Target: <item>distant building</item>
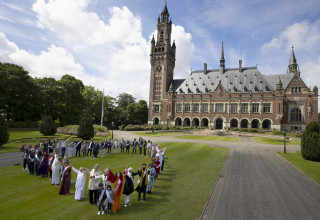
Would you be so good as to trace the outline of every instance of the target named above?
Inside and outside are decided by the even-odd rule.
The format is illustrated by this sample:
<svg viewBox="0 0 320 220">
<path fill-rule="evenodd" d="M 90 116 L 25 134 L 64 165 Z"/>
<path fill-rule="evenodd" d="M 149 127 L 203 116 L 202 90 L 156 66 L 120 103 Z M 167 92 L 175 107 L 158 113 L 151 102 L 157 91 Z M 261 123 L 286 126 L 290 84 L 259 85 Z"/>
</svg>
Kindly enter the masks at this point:
<svg viewBox="0 0 320 220">
<path fill-rule="evenodd" d="M 151 66 L 148 123 L 154 125 L 185 126 L 195 126 L 208 127 L 214 129 L 239 128 L 250 128 L 299 130 L 303 130 L 309 122 L 318 121 L 318 89 L 315 85 L 312 91 L 306 86 L 300 76 L 300 71 L 295 56 L 293 48 L 289 62 L 287 74 L 262 75 L 256 67 L 243 67 L 240 59 L 238 68 L 225 68 L 223 42 L 221 52 L 220 69 L 208 70 L 205 62 L 203 70 L 194 71 L 185 79 L 173 79 L 176 54 L 176 47 L 175 42 L 171 43 L 172 24 L 166 4 L 157 23 L 157 42 L 153 37 L 151 43 L 150 60 Z"/>
</svg>

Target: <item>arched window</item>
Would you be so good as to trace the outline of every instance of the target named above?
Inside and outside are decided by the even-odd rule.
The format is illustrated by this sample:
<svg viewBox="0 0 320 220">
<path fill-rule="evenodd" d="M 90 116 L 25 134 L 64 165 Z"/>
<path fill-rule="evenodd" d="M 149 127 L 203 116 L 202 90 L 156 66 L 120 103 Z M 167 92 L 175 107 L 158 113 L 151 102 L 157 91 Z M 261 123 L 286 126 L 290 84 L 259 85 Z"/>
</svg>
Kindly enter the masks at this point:
<svg viewBox="0 0 320 220">
<path fill-rule="evenodd" d="M 298 122 L 302 121 L 302 117 L 301 110 L 299 108 L 295 108 L 291 110 L 291 121 L 294 122 Z"/>
</svg>

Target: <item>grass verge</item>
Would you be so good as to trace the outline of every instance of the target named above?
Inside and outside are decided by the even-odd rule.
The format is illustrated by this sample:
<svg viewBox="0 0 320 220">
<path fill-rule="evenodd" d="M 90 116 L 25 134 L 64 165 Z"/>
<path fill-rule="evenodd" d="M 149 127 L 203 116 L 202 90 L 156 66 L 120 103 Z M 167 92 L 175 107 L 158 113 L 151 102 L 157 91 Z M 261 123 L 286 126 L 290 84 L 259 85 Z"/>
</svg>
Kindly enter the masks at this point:
<svg viewBox="0 0 320 220">
<path fill-rule="evenodd" d="M 210 146 L 202 144 L 184 143 L 163 143 L 161 147 L 167 147 L 166 155 L 168 158 L 165 162 L 165 169 L 160 175 L 151 194 L 147 194 L 147 201 L 136 201 L 138 193 L 134 192 L 131 197 L 131 206 L 124 208 L 124 195 L 121 196 L 121 203 L 120 211 L 115 214 L 109 214 L 107 219 L 198 219 L 213 187 L 228 151 L 228 149 L 220 148 L 214 148 Z M 101 219 L 101 216 L 97 216 L 97 206 L 90 206 L 88 200 L 88 189 L 85 190 L 85 199 L 82 201 L 74 201 L 74 194 L 66 195 L 58 195 L 59 186 L 52 186 L 49 178 L 43 178 L 27 174 L 20 166 L 1 167 L 0 170 L 2 176 L 0 180 L 0 189 L 2 193 L 0 195 L 0 219 L 43 219 L 47 218 L 54 219 Z M 132 166 L 135 172 L 142 163 L 148 163 L 151 161 L 147 157 L 137 154 L 125 154 L 113 153 L 104 158 L 92 159 L 94 158 L 71 158 L 70 161 L 77 169 L 81 166 L 91 169 L 96 163 L 100 164 L 101 171 L 108 166 L 115 172 L 124 170 L 127 165 Z M 74 183 L 71 187 L 71 192 L 74 193 Z M 76 178 L 75 173 L 72 173 L 72 180 Z M 135 176 L 135 187 L 138 178 Z"/>
<path fill-rule="evenodd" d="M 276 145 L 283 145 L 284 143 L 283 137 L 282 139 L 275 138 L 263 137 L 253 137 L 253 138 L 256 142 L 261 143 Z M 299 140 L 290 140 L 292 141 L 286 140 L 286 145 L 300 145 L 301 143 L 301 141 Z"/>
<path fill-rule="evenodd" d="M 187 139 L 201 140 L 218 141 L 226 141 L 237 142 L 238 140 L 238 138 L 236 137 L 230 137 L 214 136 L 209 136 L 193 135 L 183 135 L 181 136 L 177 136 L 174 138 Z"/>
<path fill-rule="evenodd" d="M 318 162 L 306 160 L 302 157 L 301 152 L 302 151 L 298 151 L 294 153 L 286 153 L 286 154 L 279 152 L 277 153 L 280 155 L 295 166 L 311 178 L 320 184 L 320 162 Z"/>
</svg>

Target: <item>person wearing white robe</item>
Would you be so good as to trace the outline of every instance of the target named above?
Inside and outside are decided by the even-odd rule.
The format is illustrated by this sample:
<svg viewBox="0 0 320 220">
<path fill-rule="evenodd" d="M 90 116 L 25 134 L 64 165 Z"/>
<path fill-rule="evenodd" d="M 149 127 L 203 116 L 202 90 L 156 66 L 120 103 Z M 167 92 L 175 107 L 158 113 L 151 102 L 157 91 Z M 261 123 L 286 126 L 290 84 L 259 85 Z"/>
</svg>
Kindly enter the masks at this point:
<svg viewBox="0 0 320 220">
<path fill-rule="evenodd" d="M 52 171 L 52 185 L 59 185 L 59 176 L 60 162 L 61 158 L 56 154 L 55 153 L 55 158 L 53 162 L 51 167 Z"/>
<path fill-rule="evenodd" d="M 118 151 L 118 141 L 116 139 L 114 142 L 115 153 L 119 152 Z"/>
<path fill-rule="evenodd" d="M 81 168 L 78 170 L 73 167 L 72 166 L 72 170 L 76 173 L 77 173 L 77 178 L 75 186 L 75 200 L 80 200 L 84 198 L 84 192 L 86 181 L 86 174 L 90 173 L 89 172 L 86 168 L 79 167 Z"/>
<path fill-rule="evenodd" d="M 68 157 L 72 157 L 73 153 L 73 142 L 71 141 L 68 146 Z"/>
</svg>

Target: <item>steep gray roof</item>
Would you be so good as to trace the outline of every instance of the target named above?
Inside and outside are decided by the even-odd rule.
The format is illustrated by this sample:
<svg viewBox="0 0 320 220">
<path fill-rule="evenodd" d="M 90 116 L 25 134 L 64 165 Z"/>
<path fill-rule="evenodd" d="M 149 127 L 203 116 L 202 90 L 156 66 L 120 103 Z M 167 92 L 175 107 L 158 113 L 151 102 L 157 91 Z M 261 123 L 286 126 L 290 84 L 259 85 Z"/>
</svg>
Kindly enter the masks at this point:
<svg viewBox="0 0 320 220">
<path fill-rule="evenodd" d="M 280 78 L 282 83 L 283 89 L 286 89 L 288 85 L 291 81 L 294 76 L 294 74 L 274 74 L 272 75 L 264 75 L 264 78 L 271 84 L 273 88 L 276 88 L 276 85 L 278 81 L 279 76 Z"/>
<path fill-rule="evenodd" d="M 256 67 L 252 67 L 248 68 L 243 68 L 241 73 L 238 68 L 232 69 L 226 69 L 222 75 L 219 70 L 208 70 L 205 76 L 203 71 L 194 71 L 177 87 L 173 87 L 175 92 L 179 94 L 186 93 L 186 94 L 195 93 L 208 93 L 215 90 L 221 81 L 223 88 L 227 91 L 231 90 L 231 93 L 237 93 L 240 91 L 243 93 L 248 93 L 251 91 L 254 93 L 260 93 L 260 91 L 266 92 L 270 92 L 276 88 L 276 80 L 273 84 L 273 77 L 268 77 L 271 79 L 271 83 L 267 80 L 265 76 L 260 73 Z M 284 75 L 290 75 L 288 74 L 284 74 L 280 76 L 283 83 L 283 87 L 288 84 L 289 77 L 282 77 Z M 276 75 L 275 79 L 278 79 L 278 75 Z"/>
</svg>

